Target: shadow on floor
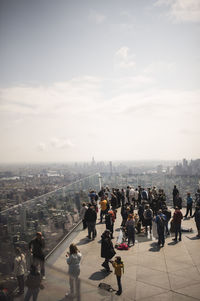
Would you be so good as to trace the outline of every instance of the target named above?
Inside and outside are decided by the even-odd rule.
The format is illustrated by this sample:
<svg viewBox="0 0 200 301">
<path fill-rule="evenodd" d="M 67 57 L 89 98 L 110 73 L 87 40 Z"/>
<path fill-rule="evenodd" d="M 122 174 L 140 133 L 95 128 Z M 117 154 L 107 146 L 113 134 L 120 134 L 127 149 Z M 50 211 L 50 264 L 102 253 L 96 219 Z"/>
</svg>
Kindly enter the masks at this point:
<svg viewBox="0 0 200 301">
<path fill-rule="evenodd" d="M 87 244 L 91 242 L 91 239 L 90 241 L 87 237 L 82 239 L 76 244 L 78 245 L 82 245 Z"/>
<path fill-rule="evenodd" d="M 200 238 L 200 237 L 194 236 L 193 237 L 185 236 L 186 237 L 191 240 L 199 240 Z"/>
<path fill-rule="evenodd" d="M 160 251 L 160 247 L 159 247 L 157 242 L 153 242 L 152 244 L 151 242 L 151 248 L 148 250 L 151 252 L 159 252 Z"/>
<path fill-rule="evenodd" d="M 179 241 L 175 242 L 177 241 L 173 241 L 167 244 L 170 246 L 172 246 L 177 244 L 178 242 Z"/>
<path fill-rule="evenodd" d="M 104 270 L 102 270 L 100 271 L 95 272 L 88 278 L 91 280 L 101 280 L 108 276 L 110 274 L 108 273 Z"/>
</svg>

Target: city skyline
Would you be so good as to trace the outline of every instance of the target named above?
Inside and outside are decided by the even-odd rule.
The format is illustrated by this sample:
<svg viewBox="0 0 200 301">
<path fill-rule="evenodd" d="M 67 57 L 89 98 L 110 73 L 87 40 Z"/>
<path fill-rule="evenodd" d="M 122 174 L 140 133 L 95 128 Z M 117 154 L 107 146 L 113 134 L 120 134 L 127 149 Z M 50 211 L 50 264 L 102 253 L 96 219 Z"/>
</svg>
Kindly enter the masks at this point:
<svg viewBox="0 0 200 301">
<path fill-rule="evenodd" d="M 200 143 L 198 138 L 200 133 L 199 110 L 200 112 L 199 67 L 200 63 L 199 46 L 200 0 L 168 0 L 132 1 L 126 0 L 94 1 L 88 0 L 65 1 L 67 0 L 54 1 L 0 0 L 0 60 L 1 64 L 0 87 L 0 116 L 1 136 L 0 163 L 75 162 L 91 161 L 93 155 L 96 161 L 145 160 L 167 160 L 196 159 L 200 157 Z"/>
</svg>

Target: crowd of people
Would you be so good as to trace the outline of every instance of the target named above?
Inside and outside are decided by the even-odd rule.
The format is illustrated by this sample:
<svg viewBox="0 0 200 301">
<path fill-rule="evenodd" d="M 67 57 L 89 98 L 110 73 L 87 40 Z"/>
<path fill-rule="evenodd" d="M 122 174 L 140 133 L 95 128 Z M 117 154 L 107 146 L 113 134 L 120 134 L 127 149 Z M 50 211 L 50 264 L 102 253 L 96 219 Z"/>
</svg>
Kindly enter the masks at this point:
<svg viewBox="0 0 200 301">
<path fill-rule="evenodd" d="M 95 240 L 97 233 L 96 227 L 98 210 L 100 210 L 100 223 L 105 223 L 105 229 L 101 235 L 101 248 L 100 255 L 104 260 L 102 265 L 106 273 L 111 273 L 110 263 L 114 268 L 118 286 L 117 296 L 122 293 L 121 277 L 124 271 L 124 265 L 121 257 L 117 256 L 112 260 L 116 253 L 113 245 L 114 231 L 114 227 L 117 216 L 117 212 L 121 212 L 121 233 L 124 235 L 118 237 L 118 243 L 115 247 L 119 247 L 120 243 L 127 242 L 128 249 L 135 244 L 135 238 L 136 234 L 153 235 L 158 238 L 157 248 L 165 247 L 165 239 L 172 231 L 176 235 L 173 239 L 175 243 L 182 240 L 182 231 L 188 231 L 181 226 L 183 218 L 187 219 L 189 214 L 191 218 L 195 219 L 197 230 L 197 238 L 200 238 L 200 189 L 197 190 L 194 200 L 188 191 L 186 198 L 186 212 L 184 216 L 181 211 L 182 207 L 182 200 L 178 189 L 175 185 L 172 194 L 174 211 L 172 216 L 172 211 L 168 208 L 165 194 L 163 189 L 158 189 L 155 187 L 145 189 L 140 186 L 134 188 L 128 185 L 126 189 L 102 187 L 98 193 L 94 190 L 89 191 L 89 202 L 82 202 L 82 207 L 80 211 L 80 215 L 83 225 L 83 230 L 87 229 L 87 240 Z M 42 281 L 45 277 L 45 258 L 44 254 L 45 242 L 41 232 L 37 232 L 35 237 L 29 243 L 29 249 L 31 256 L 31 265 L 29 268 L 29 273 L 25 280 L 24 276 L 27 272 L 26 257 L 18 247 L 15 251 L 16 255 L 14 261 L 14 272 L 18 283 L 19 295 L 23 294 L 25 285 L 28 287 L 24 299 L 26 301 L 33 297 L 33 301 L 36 301 L 40 289 L 44 287 Z M 70 291 L 65 296 L 72 296 L 80 287 L 79 275 L 80 273 L 80 264 L 82 256 L 76 245 L 72 243 L 66 255 L 66 261 L 69 267 L 69 281 Z"/>
<path fill-rule="evenodd" d="M 183 229 L 181 225 L 183 218 L 187 219 L 188 214 L 190 213 L 190 217 L 195 219 L 197 230 L 197 238 L 200 238 L 200 191 L 198 188 L 194 201 L 192 198 L 190 192 L 187 193 L 186 201 L 187 209 L 184 217 L 181 211 L 182 207 L 182 199 L 176 186 L 175 185 L 172 194 L 174 211 L 172 216 L 172 210 L 167 206 L 166 197 L 163 189 L 157 189 L 156 187 L 144 189 L 139 185 L 136 189 L 128 185 L 126 189 L 112 188 L 111 190 L 107 187 L 101 189 L 98 193 L 92 189 L 88 195 L 90 200 L 88 204 L 84 203 L 82 204 L 81 215 L 84 230 L 88 227 L 88 234 L 87 236 L 89 240 L 94 240 L 97 234 L 96 229 L 97 213 L 100 208 L 100 224 L 105 220 L 105 230 L 101 236 L 101 257 L 105 259 L 102 265 L 109 274 L 111 271 L 109 263 L 113 263 L 112 258 L 116 253 L 112 242 L 115 222 L 117 215 L 117 210 L 120 209 L 122 222 L 121 223 L 121 229 L 124 234 L 122 237 L 122 241 L 127 241 L 127 245 L 129 248 L 135 244 L 135 235 L 143 232 L 145 236 L 149 233 L 152 234 L 152 227 L 155 231 L 154 236 L 158 238 L 157 248 L 165 247 L 165 238 L 170 235 L 170 231 L 174 233 L 175 237 L 173 239 L 175 243 L 182 240 L 182 231 L 191 231 L 191 229 Z M 122 292 L 121 279 L 122 272 L 121 269 L 124 269 L 123 263 L 120 263 L 122 268 L 118 268 L 118 272 L 114 271 L 117 277 L 118 289 L 117 293 L 119 296 Z M 123 262 L 117 256 L 114 262 Z M 192 212 L 194 206 L 194 212 Z"/>
</svg>

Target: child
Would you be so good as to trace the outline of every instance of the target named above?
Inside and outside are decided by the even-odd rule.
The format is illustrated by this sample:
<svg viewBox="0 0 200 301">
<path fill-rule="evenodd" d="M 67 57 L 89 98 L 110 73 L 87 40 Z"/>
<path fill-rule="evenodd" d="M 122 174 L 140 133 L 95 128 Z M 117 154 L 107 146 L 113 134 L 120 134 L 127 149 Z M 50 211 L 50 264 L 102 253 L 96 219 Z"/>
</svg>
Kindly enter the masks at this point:
<svg viewBox="0 0 200 301">
<path fill-rule="evenodd" d="M 118 290 L 116 294 L 119 295 L 121 295 L 122 291 L 121 278 L 123 272 L 124 274 L 124 265 L 122 261 L 121 262 L 121 258 L 120 256 L 116 256 L 115 259 L 115 261 L 110 261 L 112 264 L 115 270 L 115 274 L 117 279 L 118 286 Z"/>
</svg>

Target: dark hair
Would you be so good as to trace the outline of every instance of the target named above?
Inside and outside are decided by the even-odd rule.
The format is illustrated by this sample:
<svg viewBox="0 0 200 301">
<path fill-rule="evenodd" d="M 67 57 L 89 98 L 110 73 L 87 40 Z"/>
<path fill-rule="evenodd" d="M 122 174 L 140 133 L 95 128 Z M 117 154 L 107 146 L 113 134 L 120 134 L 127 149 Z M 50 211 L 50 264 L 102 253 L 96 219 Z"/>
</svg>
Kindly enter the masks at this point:
<svg viewBox="0 0 200 301">
<path fill-rule="evenodd" d="M 15 252 L 17 255 L 21 255 L 21 249 L 18 247 L 15 248 Z"/>
<path fill-rule="evenodd" d="M 69 248 L 70 252 L 70 256 L 72 254 L 77 254 L 79 250 L 78 250 L 77 246 L 73 243 L 72 244 L 71 243 Z"/>
<path fill-rule="evenodd" d="M 122 263 L 121 258 L 120 256 L 116 256 L 116 261 L 118 264 Z"/>
<path fill-rule="evenodd" d="M 36 266 L 32 264 L 30 267 L 30 274 L 32 275 L 36 275 L 40 274 Z"/>
</svg>

